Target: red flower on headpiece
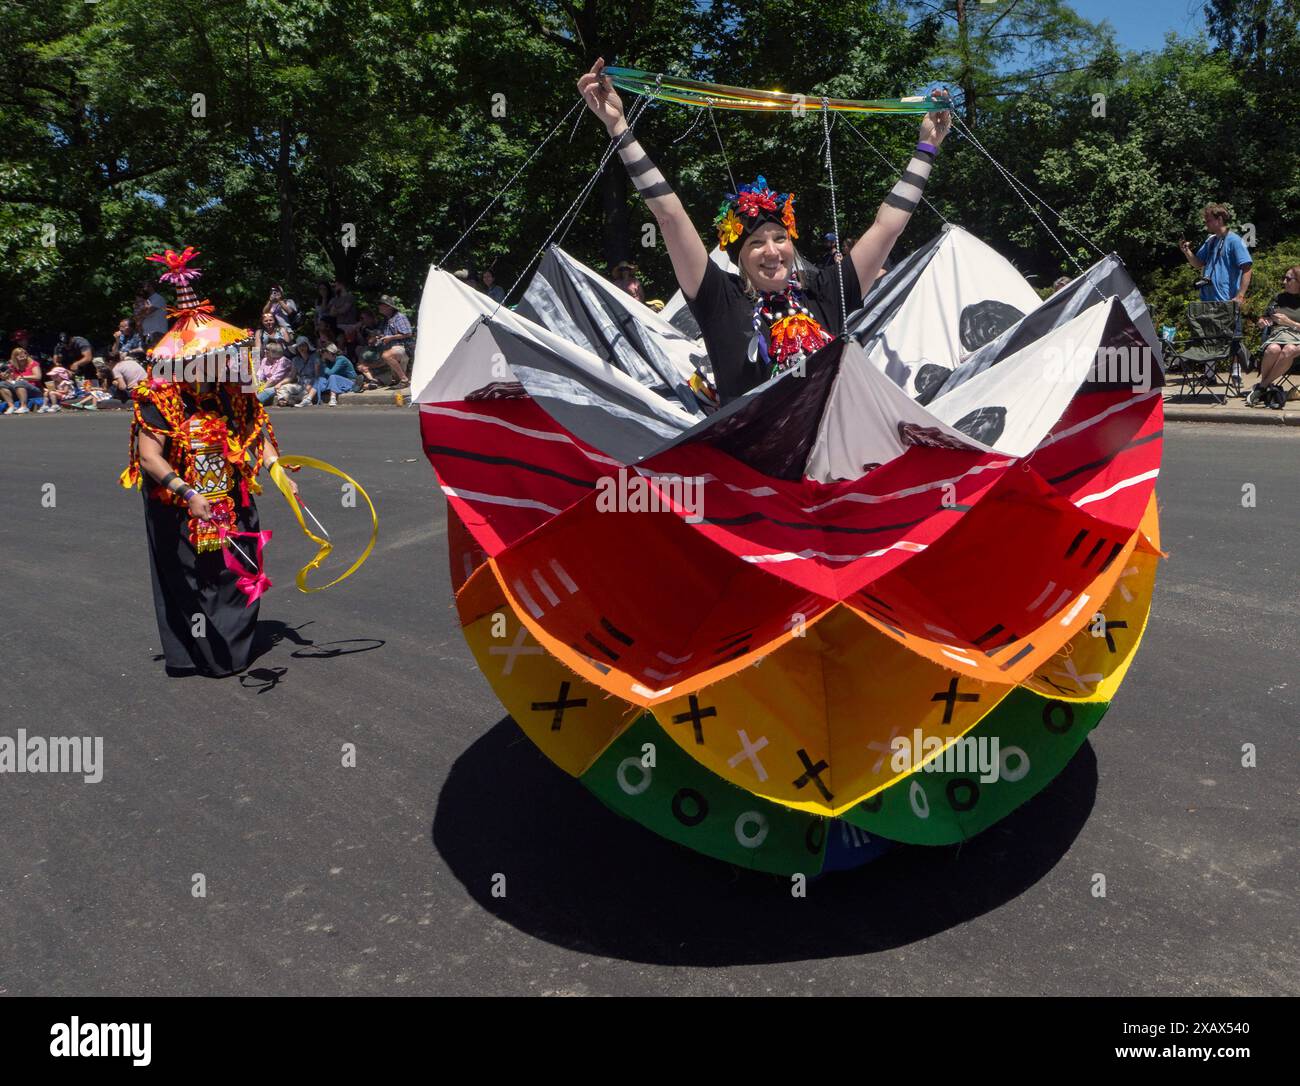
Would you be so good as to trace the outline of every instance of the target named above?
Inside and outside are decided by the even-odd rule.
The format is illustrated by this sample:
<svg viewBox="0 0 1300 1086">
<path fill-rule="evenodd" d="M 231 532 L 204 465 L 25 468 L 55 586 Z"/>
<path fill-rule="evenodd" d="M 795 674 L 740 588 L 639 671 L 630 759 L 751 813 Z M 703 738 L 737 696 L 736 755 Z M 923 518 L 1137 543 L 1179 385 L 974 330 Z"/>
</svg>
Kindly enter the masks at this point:
<svg viewBox="0 0 1300 1086">
<path fill-rule="evenodd" d="M 186 265 L 200 253 L 191 246 L 187 246 L 180 254 L 168 248 L 163 254 L 151 254 L 146 259 L 167 265 L 168 271 L 159 276 L 160 281 L 169 282 L 179 286 L 199 277 L 202 273 L 197 269 L 191 269 Z"/>
<path fill-rule="evenodd" d="M 751 217 L 758 215 L 760 211 L 765 210 L 775 212 L 777 208 L 775 196 L 769 188 L 758 191 L 739 192 L 738 197 L 738 205 L 741 213 Z"/>
</svg>

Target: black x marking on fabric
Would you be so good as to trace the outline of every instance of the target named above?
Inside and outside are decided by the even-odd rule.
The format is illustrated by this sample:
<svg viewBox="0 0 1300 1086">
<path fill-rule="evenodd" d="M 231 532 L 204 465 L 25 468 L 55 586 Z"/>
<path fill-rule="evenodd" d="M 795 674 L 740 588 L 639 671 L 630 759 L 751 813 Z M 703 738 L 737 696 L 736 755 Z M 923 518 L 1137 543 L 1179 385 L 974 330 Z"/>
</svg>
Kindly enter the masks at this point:
<svg viewBox="0 0 1300 1086">
<path fill-rule="evenodd" d="M 794 787 L 801 789 L 807 785 L 810 780 L 815 783 L 824 800 L 830 803 L 833 799 L 833 795 L 821 780 L 820 773 L 829 769 L 829 763 L 823 759 L 814 764 L 809 757 L 805 749 L 799 748 L 796 753 L 805 770 L 803 774 L 793 782 Z"/>
<path fill-rule="evenodd" d="M 1117 652 L 1117 647 L 1110 631 L 1113 629 L 1127 629 L 1128 625 L 1126 621 L 1105 621 L 1105 638 L 1109 652 L 1113 654 Z"/>
<path fill-rule="evenodd" d="M 569 708 L 586 707 L 588 703 L 588 698 L 569 699 L 570 682 L 564 680 L 560 686 L 559 692 L 555 701 L 545 702 L 534 702 L 530 705 L 533 711 L 553 711 L 554 715 L 551 724 L 551 730 L 560 731 L 565 710 Z"/>
<path fill-rule="evenodd" d="M 946 702 L 942 724 L 947 725 L 951 723 L 956 702 L 967 702 L 972 703 L 980 701 L 979 694 L 968 694 L 958 693 L 958 680 L 955 676 L 950 681 L 947 691 L 936 692 L 932 697 L 932 702 L 942 701 Z"/>
<path fill-rule="evenodd" d="M 704 745 L 703 729 L 702 724 L 703 718 L 717 716 L 716 707 L 706 707 L 702 709 L 699 705 L 697 696 L 692 694 L 688 698 L 689 712 L 673 715 L 672 724 L 679 724 L 688 722 L 692 723 L 696 744 Z"/>
<path fill-rule="evenodd" d="M 1037 675 L 1034 677 L 1052 687 L 1059 692 L 1069 696 L 1074 696 L 1074 691 L 1062 686 L 1051 679 L 1044 675 Z"/>
</svg>

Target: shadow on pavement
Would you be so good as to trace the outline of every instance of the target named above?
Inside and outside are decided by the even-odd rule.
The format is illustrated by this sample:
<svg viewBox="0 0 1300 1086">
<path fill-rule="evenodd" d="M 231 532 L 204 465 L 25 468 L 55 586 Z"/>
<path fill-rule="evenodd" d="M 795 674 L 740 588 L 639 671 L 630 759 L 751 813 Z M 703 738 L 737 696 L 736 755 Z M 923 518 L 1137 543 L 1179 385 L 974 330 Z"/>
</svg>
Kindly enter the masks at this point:
<svg viewBox="0 0 1300 1086">
<path fill-rule="evenodd" d="M 677 846 L 609 811 L 577 781 L 548 762 L 507 716 L 463 753 L 451 768 L 439 798 L 431 835 L 434 847 L 482 908 L 529 935 L 580 952 L 655 964 L 709 966 L 780 962 L 864 954 L 906 945 L 968 921 L 1011 900 L 1042 878 L 1063 856 L 1087 820 L 1095 800 L 1098 767 L 1090 741 L 1046 790 L 991 829 L 957 848 L 902 847 L 864 867 L 809 882 L 806 899 L 792 898 L 789 879 L 740 870 Z M 492 897 L 493 877 L 505 874 L 506 897 Z"/>
</svg>

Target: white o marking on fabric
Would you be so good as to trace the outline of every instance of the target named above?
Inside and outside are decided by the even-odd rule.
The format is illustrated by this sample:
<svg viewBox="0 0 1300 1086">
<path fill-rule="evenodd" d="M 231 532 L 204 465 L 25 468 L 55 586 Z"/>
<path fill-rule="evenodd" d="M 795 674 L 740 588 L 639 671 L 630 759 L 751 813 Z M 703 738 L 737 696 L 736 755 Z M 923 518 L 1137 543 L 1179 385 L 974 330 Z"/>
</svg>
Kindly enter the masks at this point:
<svg viewBox="0 0 1300 1086">
<path fill-rule="evenodd" d="M 930 812 L 928 798 L 924 790 L 920 785 L 919 781 L 913 780 L 909 790 L 909 801 L 915 816 L 922 820 L 928 819 Z"/>
<path fill-rule="evenodd" d="M 744 812 L 737 818 L 734 829 L 736 839 L 743 848 L 757 848 L 764 842 L 769 832 L 769 827 L 766 817 L 761 813 L 753 810 Z M 745 832 L 744 827 L 749 824 L 757 826 L 756 832 L 750 833 Z"/>
<path fill-rule="evenodd" d="M 617 781 L 622 791 L 629 796 L 635 796 L 641 794 L 649 788 L 652 780 L 652 771 L 644 766 L 640 758 L 634 757 L 629 757 L 620 762 L 616 772 Z M 635 786 L 628 781 L 627 771 L 632 768 L 637 769 L 642 775 L 641 779 Z"/>
<path fill-rule="evenodd" d="M 1000 749 L 1000 779 L 1012 782 L 1022 779 L 1028 772 L 1031 767 L 1030 758 L 1024 750 L 1017 746 L 1011 746 Z M 1020 760 L 1014 772 L 1008 768 L 1008 758 L 1013 755 Z"/>
</svg>

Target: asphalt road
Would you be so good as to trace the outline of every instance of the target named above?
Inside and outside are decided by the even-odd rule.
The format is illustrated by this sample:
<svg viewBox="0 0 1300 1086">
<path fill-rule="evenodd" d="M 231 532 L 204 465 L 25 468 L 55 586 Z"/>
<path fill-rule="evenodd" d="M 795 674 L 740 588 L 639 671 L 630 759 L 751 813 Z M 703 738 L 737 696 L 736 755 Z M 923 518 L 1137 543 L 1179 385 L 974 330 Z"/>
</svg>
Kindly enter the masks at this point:
<svg viewBox="0 0 1300 1086">
<path fill-rule="evenodd" d="M 1064 776 L 1013 816 L 960 849 L 902 849 L 865 869 L 816 881 L 798 901 L 785 880 L 743 873 L 680 849 L 617 817 L 542 758 L 505 715 L 475 668 L 455 622 L 446 570 L 444 509 L 409 410 L 276 413 L 283 450 L 322 456 L 363 481 L 381 511 L 381 540 L 369 564 L 342 586 L 311 596 L 295 591 L 291 575 L 311 554 L 278 496 L 261 501 L 275 588 L 262 604 L 262 620 L 279 623 L 280 640 L 241 680 L 167 679 L 159 662 L 139 496 L 116 487 L 128 440 L 122 415 L 0 418 L 0 606 L 4 635 L 0 734 L 103 735 L 105 770 L 98 784 L 55 774 L 0 777 L 0 993 L 27 994 L 762 994 L 1300 994 L 1296 788 L 1300 621 L 1294 548 L 1300 517 L 1300 435 L 1287 428 L 1170 425 L 1160 489 L 1166 550 L 1148 636 L 1117 702 Z M 364 542 L 363 512 L 340 507 L 336 487 L 308 478 L 306 492 L 346 553 Z M 1258 767 L 1242 768 L 1242 743 L 1256 744 Z M 507 875 L 507 897 L 491 897 L 493 874 Z M 342 744 L 356 743 L 356 768 L 342 766 Z M 1256 507 L 1242 508 L 1243 484 L 1255 484 Z M 1092 896 L 1093 874 L 1106 875 L 1106 898 Z M 191 893 L 200 872 L 207 896 Z"/>
</svg>

